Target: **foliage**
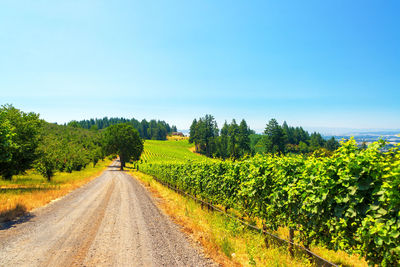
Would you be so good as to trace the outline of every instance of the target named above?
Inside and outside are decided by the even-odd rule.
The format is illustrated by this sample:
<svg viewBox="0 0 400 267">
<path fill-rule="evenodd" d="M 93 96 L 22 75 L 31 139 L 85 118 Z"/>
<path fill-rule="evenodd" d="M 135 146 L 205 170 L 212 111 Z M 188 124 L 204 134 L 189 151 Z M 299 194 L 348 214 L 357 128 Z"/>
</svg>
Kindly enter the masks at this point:
<svg viewBox="0 0 400 267">
<path fill-rule="evenodd" d="M 285 145 L 287 137 L 282 128 L 275 119 L 271 119 L 267 125 L 264 132 L 265 136 L 266 151 L 270 153 L 284 153 L 285 151 Z"/>
<path fill-rule="evenodd" d="M 13 175 L 22 173 L 31 167 L 36 157 L 36 149 L 38 145 L 38 133 L 42 122 L 39 120 L 39 116 L 34 113 L 26 113 L 19 110 L 10 105 L 5 105 L 0 108 L 0 148 L 1 152 L 0 161 L 0 175 L 4 178 L 10 180 Z"/>
<path fill-rule="evenodd" d="M 196 148 L 196 152 L 204 154 L 210 158 L 215 150 L 215 137 L 218 137 L 219 132 L 216 121 L 212 115 L 206 115 L 198 120 L 194 120 L 190 128 L 190 137 L 189 142 L 194 143 Z"/>
<path fill-rule="evenodd" d="M 321 244 L 332 249 L 340 249 L 352 253 L 358 253 L 363 256 L 372 264 L 380 264 L 385 267 L 400 264 L 400 166 L 399 149 L 396 148 L 386 153 L 380 152 L 385 142 L 375 143 L 364 150 L 359 149 L 354 138 L 345 143 L 330 156 L 313 155 L 309 157 L 298 155 L 260 155 L 240 161 L 202 161 L 145 163 L 141 165 L 141 171 L 154 176 L 179 188 L 213 203 L 234 208 L 246 215 L 260 218 L 270 230 L 276 230 L 280 227 L 289 227 L 297 229 L 300 234 L 296 237 L 306 245 Z"/>
<path fill-rule="evenodd" d="M 9 120 L 6 120 L 6 114 L 4 110 L 0 110 L 0 163 L 3 162 L 9 162 L 11 159 L 11 150 L 15 148 L 15 144 L 13 142 L 13 138 L 15 134 L 14 130 Z"/>
<path fill-rule="evenodd" d="M 279 153 L 284 154 L 289 153 L 302 154 L 311 153 L 318 150 L 326 152 L 333 151 L 339 147 L 339 143 L 333 137 L 327 141 L 318 133 L 314 132 L 311 135 L 301 127 L 289 127 L 285 121 L 281 127 L 275 119 L 271 119 L 267 124 L 263 135 L 256 134 L 248 126 L 244 118 L 238 126 L 235 119 L 229 124 L 225 121 L 220 131 L 213 116 L 209 115 L 203 117 L 198 119 L 194 119 L 190 127 L 190 132 L 189 142 L 194 143 L 196 152 L 203 154 L 210 157 L 225 159 L 238 159 L 242 158 L 246 155 L 253 155 L 257 153 Z"/>
<path fill-rule="evenodd" d="M 301 127 L 294 127 L 288 126 L 286 122 L 284 122 L 281 127 L 275 119 L 271 119 L 267 125 L 263 135 L 255 135 L 251 136 L 251 150 L 253 155 L 256 153 L 284 153 L 305 154 L 312 153 L 319 150 L 324 151 L 330 154 L 339 147 L 339 142 L 333 137 L 328 140 L 325 140 L 320 133 L 315 132 L 310 134 Z"/>
<path fill-rule="evenodd" d="M 9 180 L 14 175 L 19 174 L 33 167 L 49 181 L 56 171 L 65 171 L 69 172 L 81 170 L 90 162 L 97 162 L 100 158 L 104 158 L 101 147 L 101 140 L 98 131 L 91 131 L 80 128 L 77 122 L 69 124 L 71 126 L 63 126 L 48 123 L 39 119 L 39 115 L 34 113 L 25 113 L 9 105 L 5 105 L 0 110 L 0 175 Z"/>
<path fill-rule="evenodd" d="M 121 171 L 127 161 L 128 163 L 131 159 L 136 161 L 140 159 L 140 156 L 143 151 L 143 141 L 140 137 L 138 131 L 129 124 L 116 124 L 106 128 L 103 136 L 104 140 L 105 149 L 108 154 L 115 153 L 119 155 L 121 163 Z"/>
<path fill-rule="evenodd" d="M 190 128 L 190 135 L 189 142 L 195 144 L 196 152 L 203 154 L 209 157 L 213 157 L 225 159 L 228 158 L 237 159 L 251 153 L 250 144 L 250 139 L 249 137 L 252 132 L 244 119 L 241 122 L 239 126 L 234 118 L 230 124 L 225 122 L 221 130 L 218 129 L 217 124 L 213 116 L 209 115 L 204 115 L 206 116 L 198 120 L 194 120 Z"/>
<path fill-rule="evenodd" d="M 35 163 L 35 169 L 46 178 L 49 180 L 53 176 L 56 171 L 65 171 L 70 173 L 73 171 L 79 171 L 92 162 L 98 162 L 99 159 L 103 159 L 102 146 L 100 133 L 97 131 L 91 131 L 77 127 L 71 126 L 66 126 L 47 123 L 43 123 L 40 133 L 39 145 L 37 150 L 38 154 Z"/>
<path fill-rule="evenodd" d="M 243 118 L 239 126 L 238 135 L 238 148 L 240 152 L 240 157 L 244 156 L 245 154 L 249 154 L 251 153 L 250 142 L 250 137 L 251 131 L 246 122 Z"/>
<path fill-rule="evenodd" d="M 39 153 L 39 157 L 36 161 L 35 166 L 36 171 L 44 177 L 45 177 L 49 182 L 54 175 L 57 167 L 57 164 L 56 151 L 49 147 L 45 146 L 41 146 L 40 152 Z"/>
<path fill-rule="evenodd" d="M 173 125 L 171 126 L 164 121 L 157 120 L 150 120 L 149 122 L 145 120 L 139 121 L 134 118 L 130 119 L 122 118 L 111 118 L 105 117 L 101 119 L 94 119 L 78 121 L 72 121 L 67 124 L 74 127 L 80 127 L 86 129 L 93 129 L 91 130 L 100 129 L 98 130 L 104 129 L 112 125 L 123 123 L 127 123 L 133 126 L 139 133 L 140 137 L 144 139 L 161 140 L 166 140 L 167 135 L 173 132 L 177 132 L 177 128 Z"/>
</svg>

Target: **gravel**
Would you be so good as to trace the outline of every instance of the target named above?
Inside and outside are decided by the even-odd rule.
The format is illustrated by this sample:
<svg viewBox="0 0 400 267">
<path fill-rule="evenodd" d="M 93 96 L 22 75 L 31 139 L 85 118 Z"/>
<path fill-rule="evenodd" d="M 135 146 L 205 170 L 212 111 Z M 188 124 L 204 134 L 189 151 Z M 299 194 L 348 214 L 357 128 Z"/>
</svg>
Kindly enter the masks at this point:
<svg viewBox="0 0 400 267">
<path fill-rule="evenodd" d="M 157 208 L 152 197 L 140 183 L 129 175 L 120 171 L 116 161 L 100 176 L 86 185 L 74 191 L 62 198 L 32 212 L 28 216 L 11 223 L 4 229 L 0 230 L 0 266 L 217 266 L 212 260 L 206 258 L 198 245 L 194 244 L 172 221 Z"/>
</svg>

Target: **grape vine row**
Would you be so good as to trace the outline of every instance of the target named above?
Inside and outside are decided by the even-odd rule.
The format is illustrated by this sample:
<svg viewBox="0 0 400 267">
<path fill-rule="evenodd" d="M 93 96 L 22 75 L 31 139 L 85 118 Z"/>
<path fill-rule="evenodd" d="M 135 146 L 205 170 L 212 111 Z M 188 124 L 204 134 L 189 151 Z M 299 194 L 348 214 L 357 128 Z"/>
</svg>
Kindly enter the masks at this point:
<svg viewBox="0 0 400 267">
<path fill-rule="evenodd" d="M 343 144 L 332 156 L 322 157 L 317 155 L 306 157 L 299 155 L 288 156 L 266 155 L 259 155 L 239 161 L 215 161 L 161 162 L 141 164 L 140 170 L 170 184 L 176 185 L 180 189 L 213 203 L 237 210 L 251 217 L 257 217 L 271 230 L 276 230 L 280 227 L 288 227 L 298 230 L 299 234 L 296 238 L 305 245 L 320 244 L 332 249 L 356 253 L 366 258 L 369 263 L 384 266 L 398 265 L 400 261 L 400 155 L 398 147 L 384 153 L 382 151 L 385 142 L 375 142 L 364 150 L 359 149 L 353 138 Z"/>
</svg>

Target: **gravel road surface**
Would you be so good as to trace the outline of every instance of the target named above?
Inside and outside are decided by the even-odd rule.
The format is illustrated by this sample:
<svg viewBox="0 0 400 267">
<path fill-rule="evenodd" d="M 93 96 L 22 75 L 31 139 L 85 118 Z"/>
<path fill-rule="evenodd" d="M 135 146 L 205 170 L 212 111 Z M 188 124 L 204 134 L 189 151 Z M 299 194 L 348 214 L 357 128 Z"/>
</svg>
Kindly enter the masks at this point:
<svg viewBox="0 0 400 267">
<path fill-rule="evenodd" d="M 126 173 L 119 171 L 118 163 L 116 162 L 99 177 L 64 197 L 44 207 L 37 209 L 24 219 L 5 226 L 0 231 L 0 266 L 216 266 L 211 260 L 205 258 L 198 247 L 192 244 L 173 222 L 156 207 L 153 199 L 141 184 Z"/>
</svg>

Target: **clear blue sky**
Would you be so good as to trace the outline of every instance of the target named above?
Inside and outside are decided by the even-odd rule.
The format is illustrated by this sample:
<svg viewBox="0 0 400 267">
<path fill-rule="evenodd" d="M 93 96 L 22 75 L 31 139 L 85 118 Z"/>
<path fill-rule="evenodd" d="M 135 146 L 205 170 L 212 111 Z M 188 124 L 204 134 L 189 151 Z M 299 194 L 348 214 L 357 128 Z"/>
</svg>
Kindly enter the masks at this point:
<svg viewBox="0 0 400 267">
<path fill-rule="evenodd" d="M 0 104 L 10 103 L 23 110 L 40 113 L 42 118 L 52 122 L 61 122 L 107 116 L 163 119 L 183 129 L 188 128 L 193 118 L 212 113 L 219 121 L 245 118 L 253 129 L 261 129 L 271 117 L 290 124 L 314 127 L 379 128 L 400 128 L 400 1 L 350 0 L 304 1 L 187 1 L 99 1 L 68 0 L 64 1 L 9 1 L 0 2 Z"/>
</svg>

